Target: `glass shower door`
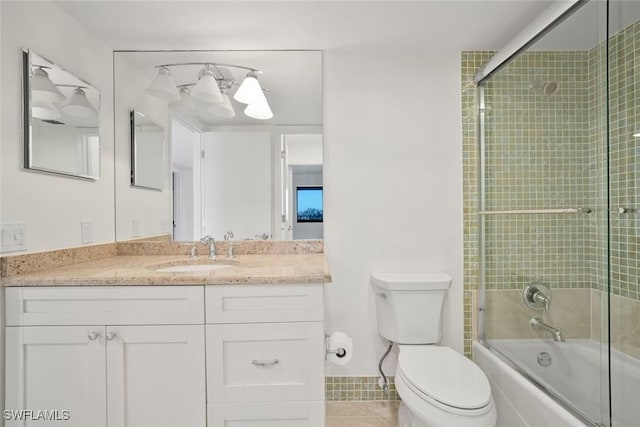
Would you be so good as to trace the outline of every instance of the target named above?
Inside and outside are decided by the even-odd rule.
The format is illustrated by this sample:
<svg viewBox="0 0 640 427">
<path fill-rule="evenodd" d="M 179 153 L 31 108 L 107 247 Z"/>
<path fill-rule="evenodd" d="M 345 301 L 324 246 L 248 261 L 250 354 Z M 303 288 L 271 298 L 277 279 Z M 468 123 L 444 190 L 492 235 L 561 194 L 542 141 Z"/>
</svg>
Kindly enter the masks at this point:
<svg viewBox="0 0 640 427">
<path fill-rule="evenodd" d="M 587 3 L 481 84 L 480 91 L 480 251 L 482 307 L 482 339 L 516 365 L 518 369 L 591 425 L 609 425 L 607 274 L 607 96 L 605 3 L 593 1 Z"/>
<path fill-rule="evenodd" d="M 640 422 L 640 406 L 637 401 L 640 394 L 640 282 L 639 230 L 640 206 L 640 1 L 610 1 L 609 42 L 609 115 L 610 141 L 609 147 L 610 233 L 610 294 L 611 362 L 611 392 L 612 426 L 636 427 Z"/>
</svg>

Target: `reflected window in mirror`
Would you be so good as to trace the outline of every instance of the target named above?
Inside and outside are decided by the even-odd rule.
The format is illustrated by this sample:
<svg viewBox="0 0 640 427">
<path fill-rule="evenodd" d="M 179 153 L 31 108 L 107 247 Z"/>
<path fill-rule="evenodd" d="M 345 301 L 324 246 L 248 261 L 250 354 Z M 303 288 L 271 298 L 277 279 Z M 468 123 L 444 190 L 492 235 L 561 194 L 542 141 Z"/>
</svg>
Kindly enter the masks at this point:
<svg viewBox="0 0 640 427">
<path fill-rule="evenodd" d="M 23 53 L 23 109 L 24 133 L 23 140 L 25 169 L 87 179 L 95 180 L 100 177 L 100 145 L 99 122 L 100 91 L 84 80 L 69 72 L 42 56 L 26 49 Z"/>
<path fill-rule="evenodd" d="M 161 190 L 164 188 L 165 176 L 167 169 L 167 164 L 165 144 L 165 133 L 164 128 L 149 118 L 143 112 L 132 110 L 130 112 L 131 134 L 131 184 L 136 187 L 157 190 Z"/>
</svg>

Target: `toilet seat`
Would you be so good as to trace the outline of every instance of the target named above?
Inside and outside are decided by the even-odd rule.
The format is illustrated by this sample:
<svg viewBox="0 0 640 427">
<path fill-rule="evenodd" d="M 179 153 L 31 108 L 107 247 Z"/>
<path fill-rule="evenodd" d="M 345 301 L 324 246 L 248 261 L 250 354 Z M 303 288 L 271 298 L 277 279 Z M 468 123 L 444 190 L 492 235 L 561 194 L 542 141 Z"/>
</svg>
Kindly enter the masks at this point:
<svg viewBox="0 0 640 427">
<path fill-rule="evenodd" d="M 407 385 L 416 395 L 429 403 L 437 406 L 446 411 L 458 414 L 475 414 L 483 412 L 491 401 L 491 388 L 487 378 L 480 368 L 471 361 L 451 348 L 432 345 L 401 345 L 399 354 L 398 367 L 398 373 Z"/>
</svg>

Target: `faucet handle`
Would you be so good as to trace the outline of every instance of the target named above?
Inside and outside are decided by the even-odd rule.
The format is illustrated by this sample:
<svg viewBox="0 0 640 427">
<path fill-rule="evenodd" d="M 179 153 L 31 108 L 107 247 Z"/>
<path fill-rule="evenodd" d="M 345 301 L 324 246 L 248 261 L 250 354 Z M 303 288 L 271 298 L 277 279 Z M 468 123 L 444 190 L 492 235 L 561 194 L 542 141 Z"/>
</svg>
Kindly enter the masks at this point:
<svg viewBox="0 0 640 427">
<path fill-rule="evenodd" d="M 539 282 L 534 282 L 529 284 L 524 288 L 522 296 L 523 303 L 529 308 L 535 310 L 543 310 L 548 311 L 551 299 L 551 291 L 547 286 Z"/>
<path fill-rule="evenodd" d="M 190 258 L 197 258 L 197 254 L 196 243 L 194 243 L 196 242 L 192 243 L 190 250 Z"/>
</svg>

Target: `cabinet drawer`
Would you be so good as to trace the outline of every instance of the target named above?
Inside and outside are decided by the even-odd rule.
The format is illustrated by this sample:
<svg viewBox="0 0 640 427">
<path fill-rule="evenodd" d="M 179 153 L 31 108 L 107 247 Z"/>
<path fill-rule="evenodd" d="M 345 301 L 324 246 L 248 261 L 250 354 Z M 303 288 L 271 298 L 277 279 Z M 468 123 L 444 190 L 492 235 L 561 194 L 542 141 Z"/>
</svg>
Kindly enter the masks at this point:
<svg viewBox="0 0 640 427">
<path fill-rule="evenodd" d="M 208 421 L 206 427 L 325 427 L 325 411 L 324 402 L 313 401 L 311 402 L 285 402 L 230 404 L 207 404 Z"/>
<path fill-rule="evenodd" d="M 41 288 L 11 287 L 6 289 L 7 326 L 70 325 L 92 325 L 200 324 L 204 323 L 204 286 L 131 287 L 127 286 L 91 287 L 45 287 Z"/>
<path fill-rule="evenodd" d="M 322 284 L 301 284 L 299 285 L 235 285 L 207 286 L 205 291 L 206 307 L 206 320 L 207 324 L 228 323 L 281 322 L 294 321 L 323 321 L 323 289 Z"/>
<path fill-rule="evenodd" d="M 209 403 L 262 402 L 320 400 L 324 400 L 324 328 L 321 322 L 302 323 L 236 324 L 206 326 L 207 366 L 207 394 Z"/>
</svg>

